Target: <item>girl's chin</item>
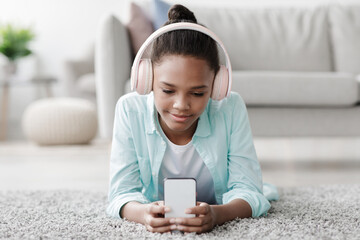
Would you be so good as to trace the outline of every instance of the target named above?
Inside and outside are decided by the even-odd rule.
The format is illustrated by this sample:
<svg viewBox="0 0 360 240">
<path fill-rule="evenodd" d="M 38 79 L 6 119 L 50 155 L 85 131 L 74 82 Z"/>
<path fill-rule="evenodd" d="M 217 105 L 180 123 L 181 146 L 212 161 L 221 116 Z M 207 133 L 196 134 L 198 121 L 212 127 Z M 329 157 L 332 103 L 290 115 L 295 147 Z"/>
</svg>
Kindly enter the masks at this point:
<svg viewBox="0 0 360 240">
<path fill-rule="evenodd" d="M 169 129 L 173 131 L 182 132 L 180 131 L 185 131 L 190 127 L 186 124 L 182 123 L 169 123 L 171 124 L 166 124 Z"/>
<path fill-rule="evenodd" d="M 166 126 L 169 130 L 173 131 L 180 132 L 188 130 L 191 126 L 192 125 L 188 123 L 190 122 L 180 122 L 174 121 L 171 119 L 167 119 L 167 121 L 165 121 Z"/>
<path fill-rule="evenodd" d="M 168 113 L 160 120 L 160 124 L 161 122 L 166 125 L 164 126 L 168 129 L 175 132 L 184 132 L 188 130 L 189 130 L 194 123 L 192 120 L 193 116 L 190 117 L 185 119 L 178 119 L 172 115 Z"/>
</svg>

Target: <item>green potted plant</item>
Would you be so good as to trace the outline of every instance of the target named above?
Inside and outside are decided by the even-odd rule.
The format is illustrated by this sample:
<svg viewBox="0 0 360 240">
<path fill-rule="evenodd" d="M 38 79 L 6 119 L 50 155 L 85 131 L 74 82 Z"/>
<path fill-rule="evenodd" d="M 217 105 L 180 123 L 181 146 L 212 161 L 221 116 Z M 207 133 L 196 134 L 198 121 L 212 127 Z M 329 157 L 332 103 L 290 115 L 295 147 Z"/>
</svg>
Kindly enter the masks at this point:
<svg viewBox="0 0 360 240">
<path fill-rule="evenodd" d="M 30 55 L 32 52 L 28 47 L 29 43 L 33 40 L 35 36 L 33 32 L 30 28 L 24 28 L 16 26 L 9 24 L 0 27 L 0 51 L 8 60 L 8 64 L 4 68 L 6 74 L 14 74 L 16 71 L 16 61 L 20 58 Z"/>
</svg>

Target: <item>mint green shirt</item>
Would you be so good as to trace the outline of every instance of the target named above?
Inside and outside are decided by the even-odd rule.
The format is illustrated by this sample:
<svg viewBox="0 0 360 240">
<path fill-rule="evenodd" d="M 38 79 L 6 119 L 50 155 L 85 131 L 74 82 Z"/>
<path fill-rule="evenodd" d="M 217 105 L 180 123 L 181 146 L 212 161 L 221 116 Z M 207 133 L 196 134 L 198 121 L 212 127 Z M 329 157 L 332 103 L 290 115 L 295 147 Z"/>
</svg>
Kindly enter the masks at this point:
<svg viewBox="0 0 360 240">
<path fill-rule="evenodd" d="M 192 141 L 195 148 L 211 173 L 214 183 L 215 197 L 218 204 L 225 204 L 235 199 L 242 199 L 248 202 L 251 207 L 253 218 L 267 213 L 270 206 L 269 200 L 275 200 L 279 198 L 275 187 L 268 184 L 266 190 L 268 199 L 264 196 L 261 171 L 253 143 L 252 135 L 245 104 L 239 94 L 232 92 L 229 97 L 221 101 L 214 101 L 210 98 L 205 110 L 200 117 Z M 153 94 L 145 95 L 139 95 L 135 93 L 129 93 L 120 98 L 116 106 L 110 164 L 109 204 L 107 208 L 107 213 L 116 218 L 120 218 L 120 210 L 127 202 L 134 201 L 145 203 L 153 202 L 158 200 L 158 191 L 159 171 L 166 148 L 166 143 L 159 132 Z"/>
</svg>

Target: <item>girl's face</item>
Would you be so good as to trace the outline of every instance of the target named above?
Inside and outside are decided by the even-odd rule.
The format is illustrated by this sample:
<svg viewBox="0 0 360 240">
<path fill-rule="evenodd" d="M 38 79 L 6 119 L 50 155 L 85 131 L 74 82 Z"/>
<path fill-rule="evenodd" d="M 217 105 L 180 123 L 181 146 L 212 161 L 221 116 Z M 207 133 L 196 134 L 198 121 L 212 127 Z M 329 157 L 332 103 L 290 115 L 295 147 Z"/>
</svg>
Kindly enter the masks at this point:
<svg viewBox="0 0 360 240">
<path fill-rule="evenodd" d="M 189 56 L 173 55 L 166 55 L 161 59 L 160 63 L 154 65 L 154 80 L 153 87 L 155 106 L 159 115 L 160 124 L 164 132 L 171 141 L 178 144 L 182 141 L 183 145 L 191 139 L 196 129 L 198 119 L 206 107 L 211 94 L 214 75 L 214 71 L 210 69 L 206 61 Z"/>
</svg>

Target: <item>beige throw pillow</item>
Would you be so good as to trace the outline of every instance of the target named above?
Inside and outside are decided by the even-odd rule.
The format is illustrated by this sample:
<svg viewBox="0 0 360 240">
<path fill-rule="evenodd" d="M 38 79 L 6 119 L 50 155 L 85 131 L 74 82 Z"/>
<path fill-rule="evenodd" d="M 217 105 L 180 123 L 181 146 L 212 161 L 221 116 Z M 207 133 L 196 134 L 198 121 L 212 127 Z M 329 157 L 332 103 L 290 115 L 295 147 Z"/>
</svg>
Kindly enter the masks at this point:
<svg viewBox="0 0 360 240">
<path fill-rule="evenodd" d="M 129 32 L 130 38 L 131 40 L 132 50 L 134 54 L 135 55 L 147 38 L 151 35 L 154 30 L 154 29 L 153 25 L 151 21 L 146 15 L 140 6 L 135 3 L 131 3 L 130 10 L 130 19 L 127 25 L 126 26 Z"/>
</svg>

